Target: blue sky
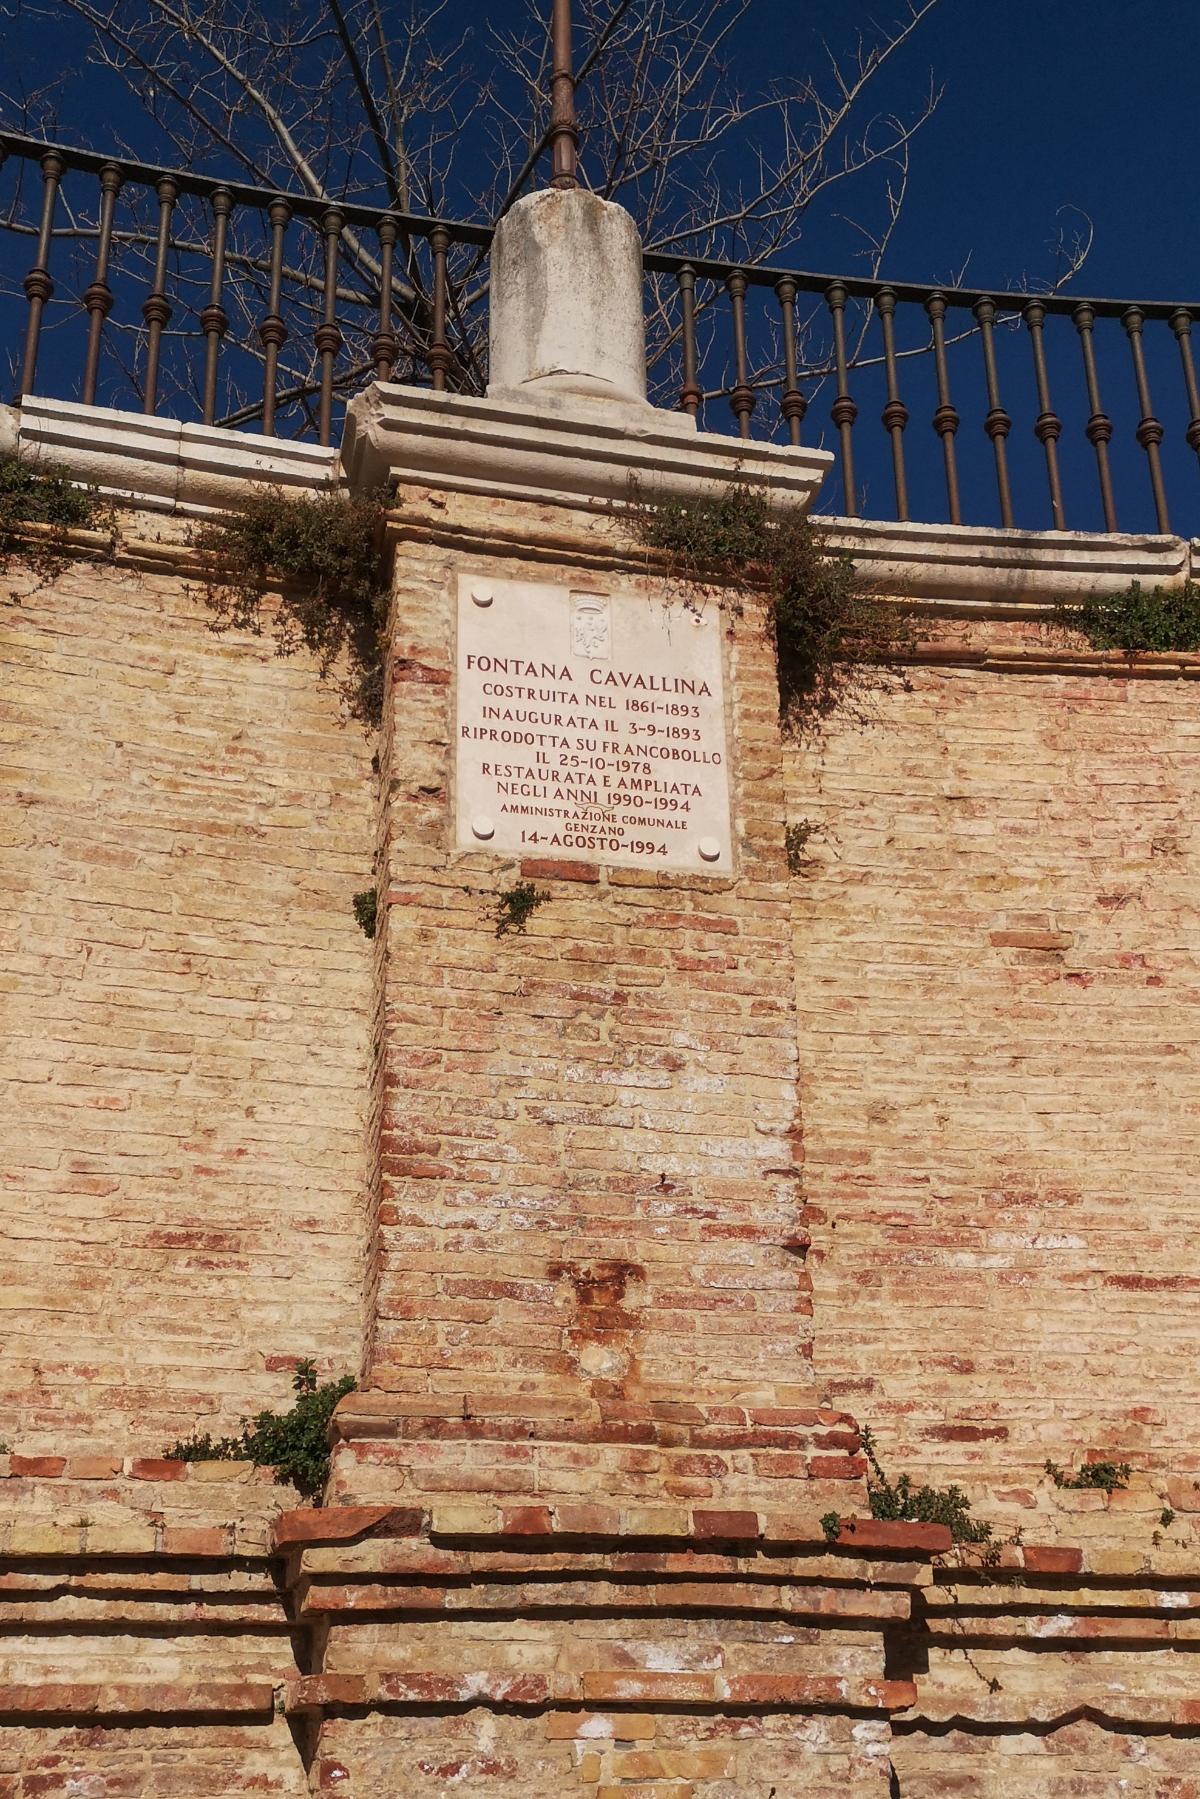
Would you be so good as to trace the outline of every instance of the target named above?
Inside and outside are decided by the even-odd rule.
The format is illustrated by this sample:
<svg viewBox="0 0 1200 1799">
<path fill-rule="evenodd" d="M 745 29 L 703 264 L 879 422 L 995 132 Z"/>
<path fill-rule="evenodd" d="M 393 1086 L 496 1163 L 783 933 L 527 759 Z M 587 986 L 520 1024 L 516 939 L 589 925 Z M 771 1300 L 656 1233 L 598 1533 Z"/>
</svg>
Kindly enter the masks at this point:
<svg viewBox="0 0 1200 1799">
<path fill-rule="evenodd" d="M 905 209 L 888 251 L 884 273 L 904 282 L 948 281 L 959 273 L 967 286 L 1042 286 L 1061 270 L 1056 241 L 1091 224 L 1095 240 L 1085 268 L 1071 283 L 1072 292 L 1165 300 L 1200 296 L 1200 246 L 1193 223 L 1195 82 L 1200 12 L 1185 0 L 1163 0 L 1140 10 L 1108 0 L 1081 7 L 1036 0 L 941 0 L 870 89 L 872 111 L 911 113 L 931 79 L 944 90 L 940 105 L 914 141 Z M 836 53 L 901 10 L 887 0 L 817 5 L 808 0 L 757 0 L 730 44 L 731 61 L 745 90 L 801 75 L 821 61 L 825 42 Z M 1099 524 L 1091 451 L 1082 437 L 1084 408 L 1077 342 L 1068 320 L 1047 333 L 1054 403 L 1067 423 L 1062 449 L 1071 524 Z M 1016 419 L 1011 443 L 1020 523 L 1048 523 L 1040 449 L 1030 436 L 1034 404 L 1025 335 L 1014 330 L 1001 345 L 1003 398 Z M 1156 407 L 1168 429 L 1167 461 L 1176 527 L 1200 528 L 1195 460 L 1180 440 L 1185 421 L 1175 345 L 1162 324 L 1146 337 Z M 1142 454 L 1131 439 L 1135 416 L 1127 346 L 1116 322 L 1097 334 L 1105 403 L 1118 421 L 1113 453 L 1121 487 L 1131 495 L 1121 523 L 1150 527 Z M 988 447 L 982 436 L 977 345 L 955 351 L 951 379 L 965 420 L 959 438 L 968 516 L 988 523 L 996 516 Z M 72 84 L 58 120 L 61 137 L 107 150 L 114 120 L 149 158 L 149 142 L 110 80 L 90 74 Z M 31 0 L 8 0 L 6 86 L 27 89 L 78 54 L 58 31 L 47 33 Z M 928 364 L 905 366 L 905 395 L 914 411 L 905 443 L 917 472 L 913 511 L 937 512 L 937 446 L 929 430 Z M 852 270 L 862 241 L 832 206 L 809 214 L 788 261 L 810 270 Z M 861 377 L 859 439 L 869 510 L 886 514 L 890 505 L 878 375 Z M 518 6 L 459 2 L 452 18 L 479 28 L 517 16 Z M 880 210 L 868 184 L 838 195 L 848 214 L 874 220 Z M 805 434 L 830 439 L 827 393 L 816 396 Z M 0 305 L 6 350 L 17 318 L 11 306 Z M 925 329 L 916 315 L 897 324 L 911 333 Z M 723 401 L 709 423 L 726 429 Z"/>
</svg>

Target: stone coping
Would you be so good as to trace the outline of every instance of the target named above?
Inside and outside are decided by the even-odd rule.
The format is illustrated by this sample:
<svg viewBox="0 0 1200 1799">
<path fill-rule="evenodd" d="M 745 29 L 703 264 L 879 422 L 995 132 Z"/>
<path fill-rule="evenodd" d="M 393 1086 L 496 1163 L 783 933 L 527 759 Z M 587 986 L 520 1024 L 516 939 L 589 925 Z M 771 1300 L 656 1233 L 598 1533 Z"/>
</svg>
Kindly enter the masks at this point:
<svg viewBox="0 0 1200 1799">
<path fill-rule="evenodd" d="M 288 1684 L 285 1708 L 290 1714 L 369 1707 L 483 1704 L 545 1708 L 593 1704 L 627 1706 L 685 1706 L 716 1709 L 751 1707 L 755 1709 L 884 1713 L 912 1707 L 917 1691 L 913 1681 L 816 1675 L 798 1676 L 764 1673 L 727 1674 L 703 1672 L 600 1670 L 543 1674 L 483 1669 L 453 1673 L 431 1670 L 403 1670 L 302 1676 Z"/>
<path fill-rule="evenodd" d="M 253 481 L 311 493 L 348 481 L 359 488 L 391 482 L 406 490 L 403 523 L 393 522 L 391 539 L 427 530 L 435 541 L 481 528 L 467 517 L 472 496 L 487 498 L 498 510 L 485 535 L 493 553 L 560 558 L 573 547 L 607 567 L 652 566 L 653 558 L 613 539 L 612 508 L 629 498 L 631 476 L 642 480 L 647 496 L 717 491 L 735 481 L 758 482 L 802 507 L 810 504 L 831 459 L 826 452 L 697 433 L 681 414 L 582 399 L 482 399 L 377 383 L 351 401 L 342 452 L 305 443 L 35 396 L 25 397 L 16 416 L 19 445 L 66 465 L 79 480 L 127 507 L 188 518 L 217 512 Z M 1194 576 L 1200 541 L 1164 535 L 1020 530 L 984 526 L 850 519 L 812 515 L 832 548 L 851 554 L 875 590 L 954 616 L 1036 617 L 1057 602 L 1121 588 L 1132 581 L 1174 587 Z M 185 545 L 147 542 L 123 546 L 119 559 L 170 568 L 194 563 Z M 106 533 L 69 533 L 70 543 L 98 555 L 107 549 Z M 1193 666 L 1178 659 L 1157 662 L 1157 673 L 1186 673 Z M 1060 665 L 1080 666 L 1074 655 L 1060 653 Z M 980 664 L 1000 670 L 1010 666 L 1004 658 Z M 1107 673 L 1112 661 L 1087 664 Z"/>
<path fill-rule="evenodd" d="M 30 1684 L 0 1684 L 0 1723 L 10 1719 L 25 1723 L 84 1722 L 94 1725 L 107 1718 L 139 1718 L 151 1723 L 164 1717 L 183 1722 L 192 1719 L 270 1719 L 276 1711 L 276 1688 L 270 1683 L 251 1681 L 178 1681 L 170 1682 L 53 1682 Z"/>
<path fill-rule="evenodd" d="M 697 432 L 693 420 L 682 413 L 572 394 L 527 396 L 509 392 L 483 398 L 376 382 L 348 403 L 341 459 L 349 485 L 360 490 L 406 481 L 452 491 L 523 500 L 563 502 L 594 509 L 626 501 L 636 486 L 650 499 L 657 494 L 680 496 L 751 482 L 807 510 L 834 460 L 830 452 Z"/>
<path fill-rule="evenodd" d="M 18 446 L 46 459 L 64 464 L 79 481 L 98 488 L 103 496 L 153 511 L 199 516 L 221 508 L 250 482 L 277 484 L 285 488 L 314 491 L 339 481 L 337 451 L 312 444 L 40 397 L 26 395 L 19 408 Z"/>
<path fill-rule="evenodd" d="M 1180 586 L 1191 577 L 1198 543 L 1169 535 L 1019 530 L 980 526 L 861 520 L 813 515 L 813 521 L 831 548 L 848 553 L 876 591 L 908 598 L 951 603 L 956 611 L 1018 617 L 1050 607 L 1054 602 L 1122 588 L 1135 580 L 1145 585 Z"/>
<path fill-rule="evenodd" d="M 804 1543 L 831 1549 L 827 1534 L 816 1516 L 727 1509 L 553 1504 L 494 1505 L 481 1503 L 435 1505 L 428 1511 L 414 1507 L 377 1505 L 300 1508 L 282 1513 L 275 1523 L 272 1542 L 277 1551 L 309 1546 L 356 1542 L 374 1536 L 441 1539 L 516 1539 L 526 1548 L 534 1540 L 554 1542 L 563 1538 L 620 1540 L 625 1548 L 633 1541 L 683 1540 L 707 1551 L 718 1544 L 787 1545 Z M 879 1521 L 847 1518 L 833 1548 L 853 1554 L 902 1553 L 924 1559 L 951 1549 L 949 1528 L 939 1525 Z"/>
</svg>

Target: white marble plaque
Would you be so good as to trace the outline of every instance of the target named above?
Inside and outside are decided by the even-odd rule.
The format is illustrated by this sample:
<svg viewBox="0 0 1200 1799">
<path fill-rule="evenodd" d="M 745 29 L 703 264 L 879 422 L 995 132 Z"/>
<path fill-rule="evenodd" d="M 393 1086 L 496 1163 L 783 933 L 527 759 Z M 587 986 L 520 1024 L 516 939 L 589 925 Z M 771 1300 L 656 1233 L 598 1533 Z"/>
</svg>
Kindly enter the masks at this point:
<svg viewBox="0 0 1200 1799">
<path fill-rule="evenodd" d="M 456 845 L 514 855 L 727 875 L 733 872 L 720 613 L 715 603 L 696 613 L 684 605 L 611 590 L 602 583 L 576 587 L 462 576 L 459 582 L 456 691 Z"/>
</svg>

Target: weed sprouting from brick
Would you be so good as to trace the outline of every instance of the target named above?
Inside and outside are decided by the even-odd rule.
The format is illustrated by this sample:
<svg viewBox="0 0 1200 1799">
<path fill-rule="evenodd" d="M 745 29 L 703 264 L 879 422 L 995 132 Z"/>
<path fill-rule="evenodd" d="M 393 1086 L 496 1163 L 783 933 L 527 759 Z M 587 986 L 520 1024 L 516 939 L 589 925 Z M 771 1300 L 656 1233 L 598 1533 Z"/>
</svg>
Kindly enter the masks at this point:
<svg viewBox="0 0 1200 1799">
<path fill-rule="evenodd" d="M 1127 1487 L 1132 1465 L 1103 1460 L 1082 1464 L 1078 1471 L 1072 1474 L 1064 1470 L 1048 1458 L 1043 1466 L 1059 1489 L 1100 1490 L 1110 1493 Z"/>
<path fill-rule="evenodd" d="M 879 1458 L 874 1435 L 868 1426 L 861 1430 L 862 1449 L 868 1463 L 867 1493 L 871 1516 L 875 1520 L 942 1525 L 948 1527 L 953 1543 L 982 1546 L 984 1565 L 991 1565 L 999 1556 L 1002 1545 L 994 1540 L 993 1525 L 972 1515 L 972 1501 L 956 1484 L 940 1488 L 924 1483 L 916 1485 L 912 1476 L 906 1473 L 893 1480 L 886 1473 Z M 845 1523 L 837 1512 L 829 1512 L 820 1519 L 827 1540 L 836 1541 Z"/>
<path fill-rule="evenodd" d="M 292 1384 L 297 1397 L 288 1412 L 261 1411 L 235 1435 L 216 1438 L 207 1433 L 196 1433 L 164 1449 L 164 1457 L 186 1461 L 217 1460 L 245 1460 L 274 1469 L 277 1482 L 293 1485 L 302 1496 L 318 1504 L 329 1475 L 330 1453 L 328 1442 L 328 1425 L 338 1401 L 357 1386 L 350 1375 L 319 1385 L 315 1365 L 311 1360 L 301 1360 L 296 1367 Z"/>
<path fill-rule="evenodd" d="M 204 597 L 214 616 L 214 629 L 238 628 L 261 632 L 263 597 L 273 590 L 280 596 L 273 627 L 278 654 L 286 656 L 305 646 L 317 657 L 323 678 L 344 653 L 350 670 L 341 687 L 353 714 L 367 724 L 378 724 L 382 710 L 382 640 L 387 598 L 382 549 L 383 495 L 373 494 L 351 497 L 335 489 L 313 495 L 288 493 L 273 486 L 252 488 L 236 503 L 195 529 L 192 540 L 204 563 Z"/>
<path fill-rule="evenodd" d="M 75 485 L 66 467 L 22 454 L 8 453 L 0 456 L 0 573 L 5 572 L 16 556 L 36 574 L 40 584 L 55 578 L 71 563 L 70 532 L 77 529 L 113 528 L 111 511 L 101 500 L 96 490 Z"/>
<path fill-rule="evenodd" d="M 817 736 L 835 712 L 861 725 L 873 718 L 876 697 L 905 682 L 903 664 L 914 643 L 908 610 L 868 592 L 851 556 L 827 551 L 811 522 L 797 510 L 774 506 L 764 490 L 737 481 L 715 496 L 683 501 L 668 497 L 652 498 L 634 487 L 626 516 L 637 540 L 666 560 L 671 580 L 696 599 L 715 596 L 740 611 L 740 594 L 764 590 L 768 599 L 767 626 L 777 662 L 781 725 L 788 736 Z"/>
<path fill-rule="evenodd" d="M 785 855 L 789 872 L 796 874 L 804 873 L 817 866 L 806 853 L 811 840 L 820 834 L 821 827 L 806 818 L 790 823 L 785 827 L 784 838 Z"/>
<path fill-rule="evenodd" d="M 353 910 L 358 925 L 368 939 L 374 939 L 376 935 L 378 914 L 378 896 L 376 888 L 356 892 L 353 897 Z"/>
<path fill-rule="evenodd" d="M 525 934 L 529 919 L 536 910 L 549 902 L 552 896 L 549 890 L 537 888 L 532 881 L 522 881 L 499 892 L 496 897 L 493 915 L 496 938 L 510 933 Z"/>
<path fill-rule="evenodd" d="M 1148 590 L 1136 581 L 1117 592 L 1059 604 L 1053 613 L 1053 629 L 1084 637 L 1094 649 L 1123 651 L 1131 655 L 1152 652 L 1200 652 L 1200 585 L 1189 581 L 1177 588 L 1156 586 Z"/>
</svg>

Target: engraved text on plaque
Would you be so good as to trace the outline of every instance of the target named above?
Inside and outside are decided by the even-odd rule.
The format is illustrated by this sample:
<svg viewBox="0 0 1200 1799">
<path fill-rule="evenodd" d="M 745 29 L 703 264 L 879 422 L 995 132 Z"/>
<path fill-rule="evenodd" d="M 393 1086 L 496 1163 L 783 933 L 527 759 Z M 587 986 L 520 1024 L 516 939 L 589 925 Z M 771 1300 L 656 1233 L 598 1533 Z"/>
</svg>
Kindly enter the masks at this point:
<svg viewBox="0 0 1200 1799">
<path fill-rule="evenodd" d="M 732 874 L 730 802 L 719 611 L 714 604 L 696 612 L 679 603 L 606 590 L 461 576 L 458 593 L 455 836 L 460 848 L 484 848 L 507 854 L 718 874 Z"/>
</svg>

